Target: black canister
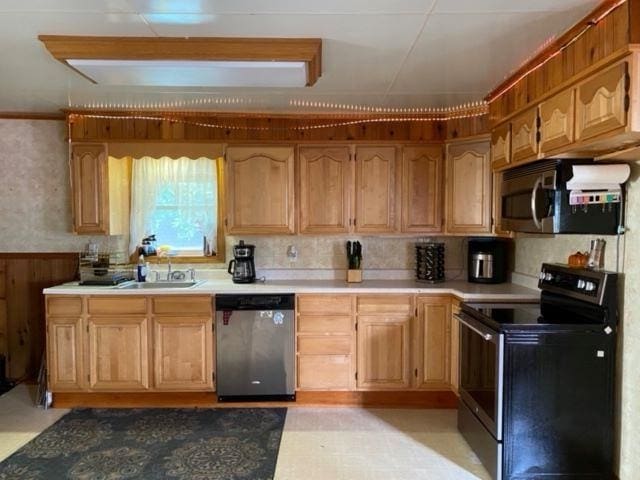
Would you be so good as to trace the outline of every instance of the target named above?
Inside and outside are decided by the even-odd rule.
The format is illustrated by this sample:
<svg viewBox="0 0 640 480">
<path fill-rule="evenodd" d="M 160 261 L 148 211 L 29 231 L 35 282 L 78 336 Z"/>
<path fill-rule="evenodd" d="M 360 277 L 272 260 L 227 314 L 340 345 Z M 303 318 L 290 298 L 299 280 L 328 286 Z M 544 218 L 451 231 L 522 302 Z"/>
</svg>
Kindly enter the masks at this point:
<svg viewBox="0 0 640 480">
<path fill-rule="evenodd" d="M 420 282 L 435 283 L 445 281 L 445 244 L 438 242 L 419 242 L 415 244 L 416 252 L 416 280 Z"/>
</svg>

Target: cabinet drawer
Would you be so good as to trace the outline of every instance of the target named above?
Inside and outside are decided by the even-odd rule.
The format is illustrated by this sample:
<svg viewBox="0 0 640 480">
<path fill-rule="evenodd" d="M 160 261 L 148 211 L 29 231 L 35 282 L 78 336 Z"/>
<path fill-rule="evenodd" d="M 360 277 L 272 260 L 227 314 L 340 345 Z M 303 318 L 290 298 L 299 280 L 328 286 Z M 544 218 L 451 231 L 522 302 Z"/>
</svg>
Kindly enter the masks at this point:
<svg viewBox="0 0 640 480">
<path fill-rule="evenodd" d="M 303 295 L 297 297 L 297 306 L 299 314 L 310 314 L 314 315 L 325 314 L 337 314 L 350 315 L 352 312 L 351 297 L 347 295 Z"/>
<path fill-rule="evenodd" d="M 359 296 L 357 299 L 357 312 L 360 314 L 373 314 L 377 313 L 386 314 L 412 314 L 412 297 L 409 295 L 386 295 L 382 296 Z"/>
<path fill-rule="evenodd" d="M 124 315 L 135 314 L 146 314 L 146 297 L 138 296 L 106 296 L 102 297 L 91 297 L 88 301 L 88 311 L 90 315 L 99 314 L 104 314 L 115 315 L 120 314 Z"/>
<path fill-rule="evenodd" d="M 349 355 L 351 352 L 351 336 L 325 336 L 321 337 L 309 336 L 300 336 L 298 339 L 298 352 L 302 354 L 328 354 Z"/>
<path fill-rule="evenodd" d="M 351 357 L 339 355 L 299 355 L 297 368 L 298 384 L 298 389 L 321 390 L 349 390 L 351 382 Z"/>
<path fill-rule="evenodd" d="M 212 305 L 212 297 L 206 296 L 192 296 L 186 295 L 184 296 L 169 296 L 171 297 L 162 296 L 156 297 L 152 299 L 153 305 L 153 312 L 156 314 L 198 314 L 211 315 Z"/>
<path fill-rule="evenodd" d="M 80 316 L 82 313 L 82 299 L 79 297 L 68 297 L 62 298 L 58 297 L 56 298 L 47 298 L 46 307 L 47 315 L 58 316 Z"/>
<path fill-rule="evenodd" d="M 305 316 L 301 315 L 298 317 L 297 332 L 300 333 L 339 333 L 350 334 L 352 330 L 352 316 L 334 316 L 330 315 L 322 316 Z"/>
</svg>

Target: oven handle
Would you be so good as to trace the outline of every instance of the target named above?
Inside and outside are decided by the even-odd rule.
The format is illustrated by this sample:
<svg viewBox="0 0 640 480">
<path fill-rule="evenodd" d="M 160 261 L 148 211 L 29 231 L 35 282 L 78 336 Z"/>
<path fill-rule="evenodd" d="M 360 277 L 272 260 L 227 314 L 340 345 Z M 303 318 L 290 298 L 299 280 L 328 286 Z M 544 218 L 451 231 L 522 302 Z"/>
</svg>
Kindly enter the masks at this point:
<svg viewBox="0 0 640 480">
<path fill-rule="evenodd" d="M 542 230 L 542 226 L 537 216 L 536 208 L 537 194 L 538 190 L 541 185 L 543 181 L 543 177 L 541 176 L 537 178 L 537 179 L 533 187 L 531 198 L 531 212 L 533 221 L 536 227 L 540 230 Z"/>
<path fill-rule="evenodd" d="M 458 314 L 454 314 L 453 317 L 470 329 L 481 336 L 485 341 L 492 341 L 493 337 L 493 334 L 481 331 L 480 329 L 471 324 L 465 320 L 460 316 Z"/>
</svg>

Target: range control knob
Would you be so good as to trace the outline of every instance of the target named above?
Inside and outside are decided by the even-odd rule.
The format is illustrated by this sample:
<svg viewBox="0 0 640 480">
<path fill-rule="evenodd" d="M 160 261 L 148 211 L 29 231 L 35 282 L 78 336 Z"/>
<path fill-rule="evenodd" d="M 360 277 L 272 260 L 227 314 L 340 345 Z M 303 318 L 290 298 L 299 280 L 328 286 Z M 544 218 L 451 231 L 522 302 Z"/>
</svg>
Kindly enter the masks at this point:
<svg viewBox="0 0 640 480">
<path fill-rule="evenodd" d="M 543 271 L 541 271 L 539 275 L 539 279 L 541 280 L 545 280 L 545 272 Z"/>
<path fill-rule="evenodd" d="M 593 291 L 596 289 L 596 285 L 594 282 L 588 281 L 585 284 L 585 290 L 589 292 Z"/>
<path fill-rule="evenodd" d="M 580 278 L 577 282 L 577 288 L 580 289 L 584 289 L 585 287 L 585 281 L 581 279 Z"/>
<path fill-rule="evenodd" d="M 545 279 L 546 281 L 550 281 L 554 278 L 552 273 L 546 273 L 545 275 Z"/>
</svg>

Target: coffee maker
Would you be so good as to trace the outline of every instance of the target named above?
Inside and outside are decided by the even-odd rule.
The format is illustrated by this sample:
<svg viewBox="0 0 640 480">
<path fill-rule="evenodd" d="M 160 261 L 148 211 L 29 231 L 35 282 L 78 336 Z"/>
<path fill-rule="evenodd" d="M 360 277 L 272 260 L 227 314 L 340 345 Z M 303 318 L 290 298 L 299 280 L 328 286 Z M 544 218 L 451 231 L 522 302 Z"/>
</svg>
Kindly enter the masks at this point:
<svg viewBox="0 0 640 480">
<path fill-rule="evenodd" d="M 468 243 L 468 281 L 475 283 L 504 283 L 507 279 L 507 262 L 509 243 L 508 239 L 496 238 L 471 238 Z"/>
<path fill-rule="evenodd" d="M 239 244 L 233 246 L 234 259 L 229 262 L 228 269 L 228 273 L 232 275 L 232 279 L 234 283 L 254 283 L 256 278 L 255 273 L 254 255 L 255 245 L 245 245 L 244 241 L 240 240 Z"/>
</svg>

